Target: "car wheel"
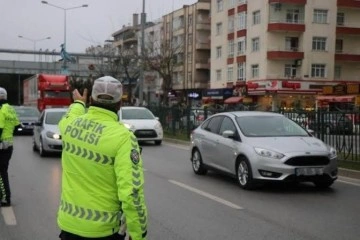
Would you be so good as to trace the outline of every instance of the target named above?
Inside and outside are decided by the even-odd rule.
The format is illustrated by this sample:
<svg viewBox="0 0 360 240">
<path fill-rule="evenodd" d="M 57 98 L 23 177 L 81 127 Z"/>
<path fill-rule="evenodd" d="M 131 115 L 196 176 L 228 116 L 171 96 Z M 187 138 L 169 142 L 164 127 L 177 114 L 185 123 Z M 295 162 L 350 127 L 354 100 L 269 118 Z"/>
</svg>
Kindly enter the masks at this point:
<svg viewBox="0 0 360 240">
<path fill-rule="evenodd" d="M 200 153 L 197 149 L 192 152 L 192 156 L 191 159 L 193 171 L 198 175 L 205 175 L 207 172 L 207 170 L 204 165 L 202 161 L 202 158 Z"/>
<path fill-rule="evenodd" d="M 35 153 L 37 150 L 38 150 L 34 139 L 33 141 L 33 147 L 32 148 Z"/>
<path fill-rule="evenodd" d="M 316 187 L 319 188 L 327 188 L 331 186 L 334 182 L 334 180 L 330 179 L 326 179 L 328 180 L 318 180 L 313 182 Z"/>
<path fill-rule="evenodd" d="M 253 189 L 254 187 L 254 182 L 252 174 L 251 166 L 248 160 L 244 157 L 241 157 L 238 162 L 236 171 L 237 177 L 238 182 L 241 188 L 248 190 Z"/>
<path fill-rule="evenodd" d="M 42 139 L 40 139 L 39 144 L 39 153 L 41 157 L 42 157 L 46 156 L 46 152 L 43 147 L 43 144 Z"/>
<path fill-rule="evenodd" d="M 163 140 L 155 140 L 155 145 L 161 145 L 162 141 Z"/>
</svg>

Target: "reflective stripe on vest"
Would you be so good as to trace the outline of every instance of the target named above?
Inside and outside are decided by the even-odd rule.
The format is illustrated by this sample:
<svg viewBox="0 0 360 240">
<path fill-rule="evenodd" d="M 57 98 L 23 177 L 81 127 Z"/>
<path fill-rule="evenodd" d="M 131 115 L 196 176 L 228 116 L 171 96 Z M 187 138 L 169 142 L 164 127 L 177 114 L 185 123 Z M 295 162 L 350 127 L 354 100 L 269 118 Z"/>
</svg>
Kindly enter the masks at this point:
<svg viewBox="0 0 360 240">
<path fill-rule="evenodd" d="M 122 214 L 120 211 L 110 212 L 101 211 L 85 208 L 69 203 L 65 201 L 61 200 L 60 206 L 60 210 L 67 214 L 71 215 L 71 216 L 90 221 L 102 222 L 111 223 L 119 223 L 121 218 Z"/>
<path fill-rule="evenodd" d="M 6 200 L 6 193 L 4 184 L 1 175 L 0 177 L 0 194 L 1 198 L 0 200 L 3 202 L 7 201 Z"/>
<path fill-rule="evenodd" d="M 146 211 L 142 208 L 141 201 L 137 189 L 133 188 L 133 192 L 132 197 L 133 195 L 133 201 L 137 214 L 139 218 L 139 221 L 141 225 L 141 229 L 144 233 L 147 229 L 147 224 L 146 226 L 147 220 L 145 212 Z M 132 167 L 132 172 L 133 180 L 132 182 L 133 186 L 138 187 L 141 185 L 141 174 L 140 172 L 141 170 L 138 165 L 133 164 Z M 131 138 L 132 142 L 132 147 L 136 149 L 138 148 L 138 142 L 136 137 L 132 136 Z"/>
<path fill-rule="evenodd" d="M 85 148 L 71 143 L 65 142 L 63 140 L 63 150 L 75 155 L 79 156 L 79 157 L 87 159 L 101 164 L 108 165 L 114 165 L 115 158 L 92 151 Z"/>
</svg>

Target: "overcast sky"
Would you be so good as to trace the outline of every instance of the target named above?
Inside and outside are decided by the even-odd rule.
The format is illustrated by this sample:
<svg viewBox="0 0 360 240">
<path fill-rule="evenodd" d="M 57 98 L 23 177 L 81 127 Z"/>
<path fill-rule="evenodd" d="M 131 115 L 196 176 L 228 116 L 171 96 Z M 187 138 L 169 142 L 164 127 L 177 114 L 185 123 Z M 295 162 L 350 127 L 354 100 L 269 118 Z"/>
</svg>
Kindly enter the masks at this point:
<svg viewBox="0 0 360 240">
<path fill-rule="evenodd" d="M 25 38 L 36 40 L 43 39 L 50 36 L 51 40 L 46 40 L 36 41 L 36 49 L 47 49 L 60 51 L 60 44 L 63 43 L 64 35 L 64 11 L 60 9 L 41 3 L 41 0 L 0 0 L 0 48 L 13 49 L 33 50 L 34 46 L 34 41 L 18 38 L 19 34 Z M 48 0 L 47 2 L 64 8 L 68 8 L 80 6 L 84 4 L 88 4 L 88 8 L 82 8 L 67 10 L 67 26 L 66 30 L 67 38 L 67 52 L 84 52 L 86 48 L 92 45 L 102 45 L 106 39 L 111 39 L 111 34 L 120 29 L 124 25 L 132 24 L 132 13 L 141 13 L 142 9 L 142 0 Z M 193 4 L 197 0 L 146 0 L 145 6 L 145 10 L 148 20 L 154 20 L 159 18 L 163 15 L 180 8 L 185 4 Z"/>
</svg>

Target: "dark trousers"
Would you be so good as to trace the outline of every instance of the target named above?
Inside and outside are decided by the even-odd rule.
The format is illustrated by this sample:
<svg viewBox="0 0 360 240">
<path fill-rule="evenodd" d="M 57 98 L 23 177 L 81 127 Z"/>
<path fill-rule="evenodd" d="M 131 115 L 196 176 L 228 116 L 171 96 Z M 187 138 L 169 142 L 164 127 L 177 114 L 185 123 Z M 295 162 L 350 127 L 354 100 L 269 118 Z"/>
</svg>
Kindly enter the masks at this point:
<svg viewBox="0 0 360 240">
<path fill-rule="evenodd" d="M 9 181 L 8 172 L 9 162 L 11 158 L 13 151 L 13 147 L 8 147 L 10 148 L 0 150 L 0 173 L 3 183 L 5 191 L 5 195 L 6 195 L 5 199 L 9 204 L 11 199 L 11 194 Z"/>
<path fill-rule="evenodd" d="M 59 238 L 62 240 L 125 240 L 125 236 L 122 236 L 116 233 L 116 234 L 107 237 L 95 238 L 89 238 L 83 237 L 73 234 L 70 233 L 65 231 L 61 231 Z"/>
</svg>

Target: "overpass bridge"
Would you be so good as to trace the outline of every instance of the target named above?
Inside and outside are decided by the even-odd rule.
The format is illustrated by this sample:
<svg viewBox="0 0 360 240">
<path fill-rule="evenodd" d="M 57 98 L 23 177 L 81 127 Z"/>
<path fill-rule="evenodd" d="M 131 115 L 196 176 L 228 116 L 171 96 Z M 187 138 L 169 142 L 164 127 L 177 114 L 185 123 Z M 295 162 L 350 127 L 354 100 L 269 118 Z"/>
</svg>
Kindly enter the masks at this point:
<svg viewBox="0 0 360 240">
<path fill-rule="evenodd" d="M 20 105 L 23 103 L 22 90 L 22 84 L 23 80 L 37 73 L 58 74 L 63 74 L 62 68 L 63 64 L 60 60 L 60 52 L 52 51 L 34 51 L 28 50 L 6 49 L 0 49 L 0 87 L 4 87 L 8 92 L 9 103 Z M 89 65 L 93 65 L 96 66 L 100 59 L 109 58 L 109 56 L 96 54 L 96 56 L 91 54 L 79 53 L 68 53 L 76 59 L 76 63 L 67 63 L 67 70 L 69 74 L 73 74 L 82 77 L 87 77 L 91 74 L 96 75 L 96 72 L 89 70 Z M 7 58 L 11 58 L 8 56 L 18 56 L 21 54 L 29 55 L 31 60 L 31 56 L 38 56 L 39 61 L 3 60 L 3 55 L 7 55 Z M 44 62 L 43 60 L 42 56 L 44 56 Z"/>
</svg>

